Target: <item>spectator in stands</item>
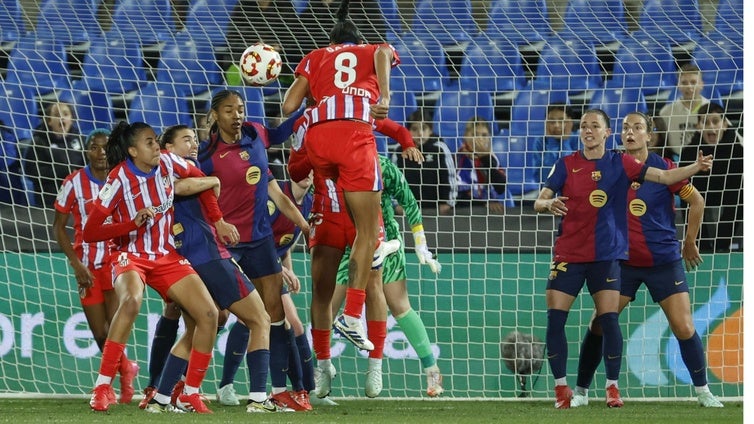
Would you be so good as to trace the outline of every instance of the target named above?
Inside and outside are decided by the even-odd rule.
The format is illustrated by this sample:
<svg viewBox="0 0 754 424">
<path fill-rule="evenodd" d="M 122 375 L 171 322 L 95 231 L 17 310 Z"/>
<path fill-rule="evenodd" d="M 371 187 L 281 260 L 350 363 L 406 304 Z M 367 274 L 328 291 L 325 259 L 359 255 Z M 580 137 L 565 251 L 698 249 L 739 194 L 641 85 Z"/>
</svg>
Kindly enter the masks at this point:
<svg viewBox="0 0 754 424">
<path fill-rule="evenodd" d="M 578 135 L 574 130 L 574 120 L 571 112 L 565 104 L 553 104 L 548 106 L 545 127 L 545 136 L 536 139 L 529 154 L 530 159 L 526 163 L 531 165 L 537 179 L 540 183 L 544 183 L 552 167 L 559 158 L 578 150 L 579 146 L 579 140 Z"/>
<path fill-rule="evenodd" d="M 652 118 L 653 129 L 650 134 L 650 139 L 648 145 L 649 151 L 657 154 L 664 158 L 671 159 L 674 163 L 678 163 L 680 156 L 671 148 L 667 144 L 667 130 L 664 119 L 660 118 L 658 115 Z"/>
<path fill-rule="evenodd" d="M 659 112 L 659 116 L 665 121 L 667 144 L 677 155 L 681 154 L 682 147 L 690 142 L 696 120 L 696 113 L 701 107 L 710 101 L 701 95 L 704 84 L 700 70 L 695 64 L 687 64 L 680 67 L 678 78 L 678 89 L 681 95 L 679 99 L 665 105 Z"/>
<path fill-rule="evenodd" d="M 743 212 L 743 146 L 736 130 L 729 127 L 729 123 L 725 116 L 723 107 L 715 103 L 710 103 L 700 108 L 696 125 L 697 131 L 693 134 L 690 144 L 684 147 L 681 156 L 681 164 L 693 163 L 699 151 L 715 157 L 711 172 L 693 177 L 694 186 L 704 195 L 706 201 L 700 246 L 701 252 L 725 252 L 742 250 L 743 246 L 736 236 L 742 228 Z"/>
<path fill-rule="evenodd" d="M 437 135 L 433 133 L 431 122 L 420 109 L 408 116 L 407 126 L 416 145 L 424 156 L 424 162 L 420 163 L 405 159 L 399 154 L 395 154 L 393 159 L 404 174 L 414 196 L 419 203 L 422 209 L 436 209 L 439 215 L 447 215 L 452 214 L 457 195 L 456 172 L 453 156 L 448 147 Z"/>
<path fill-rule="evenodd" d="M 86 163 L 83 142 L 74 125 L 74 118 L 71 106 L 63 102 L 57 102 L 47 105 L 44 109 L 43 121 L 33 134 L 33 143 L 27 151 L 24 158 L 24 169 L 27 175 L 32 182 L 35 193 L 39 195 L 39 206 L 52 208 L 55 197 L 64 178 L 75 170 L 84 167 Z"/>
<path fill-rule="evenodd" d="M 489 121 L 478 117 L 472 117 L 466 124 L 462 144 L 457 153 L 458 201 L 468 204 L 485 203 L 491 213 L 502 213 L 504 209 L 503 197 L 506 189 L 506 173 L 500 166 L 498 158 L 491 150 L 491 125 Z"/>
</svg>

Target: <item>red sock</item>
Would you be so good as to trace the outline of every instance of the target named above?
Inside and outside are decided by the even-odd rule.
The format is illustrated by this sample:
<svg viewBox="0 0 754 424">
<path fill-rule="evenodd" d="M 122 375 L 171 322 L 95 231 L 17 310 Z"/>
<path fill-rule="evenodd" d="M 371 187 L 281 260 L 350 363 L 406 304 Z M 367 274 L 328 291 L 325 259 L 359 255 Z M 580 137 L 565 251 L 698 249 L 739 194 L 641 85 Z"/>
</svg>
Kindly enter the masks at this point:
<svg viewBox="0 0 754 424">
<path fill-rule="evenodd" d="M 109 377 L 114 378 L 119 367 L 120 360 L 125 349 L 125 344 L 115 342 L 108 339 L 106 340 L 103 348 L 101 364 L 99 374 Z"/>
<path fill-rule="evenodd" d="M 344 314 L 356 318 L 360 318 L 365 303 L 366 295 L 365 290 L 352 288 L 347 289 L 345 301 Z"/>
<path fill-rule="evenodd" d="M 369 340 L 374 344 L 374 349 L 369 352 L 369 358 L 380 359 L 383 357 L 384 345 L 387 333 L 386 321 L 373 321 L 367 320 L 367 332 Z"/>
<path fill-rule="evenodd" d="M 212 357 L 212 353 L 203 353 L 192 349 L 189 358 L 185 385 L 191 387 L 200 387 L 208 368 L 210 361 Z"/>
<path fill-rule="evenodd" d="M 330 340 L 331 338 L 331 330 L 323 330 L 312 328 L 311 332 L 312 334 L 312 342 L 315 353 L 317 359 L 331 359 L 331 354 L 330 350 L 331 344 Z"/>
<path fill-rule="evenodd" d="M 129 361 L 125 352 L 123 352 L 120 359 L 119 372 L 122 375 L 129 372 L 129 368 L 131 367 L 131 362 Z"/>
</svg>

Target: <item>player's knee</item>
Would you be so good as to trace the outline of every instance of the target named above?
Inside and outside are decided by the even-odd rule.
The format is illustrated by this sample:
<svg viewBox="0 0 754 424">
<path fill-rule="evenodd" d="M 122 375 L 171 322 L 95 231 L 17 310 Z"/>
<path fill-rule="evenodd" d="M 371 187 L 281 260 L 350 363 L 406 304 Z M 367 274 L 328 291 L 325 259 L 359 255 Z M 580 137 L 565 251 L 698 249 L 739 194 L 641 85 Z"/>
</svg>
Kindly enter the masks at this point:
<svg viewBox="0 0 754 424">
<path fill-rule="evenodd" d="M 692 337 L 696 331 L 693 322 L 684 321 L 676 323 L 671 322 L 670 324 L 671 330 L 678 340 L 686 340 Z"/>
</svg>

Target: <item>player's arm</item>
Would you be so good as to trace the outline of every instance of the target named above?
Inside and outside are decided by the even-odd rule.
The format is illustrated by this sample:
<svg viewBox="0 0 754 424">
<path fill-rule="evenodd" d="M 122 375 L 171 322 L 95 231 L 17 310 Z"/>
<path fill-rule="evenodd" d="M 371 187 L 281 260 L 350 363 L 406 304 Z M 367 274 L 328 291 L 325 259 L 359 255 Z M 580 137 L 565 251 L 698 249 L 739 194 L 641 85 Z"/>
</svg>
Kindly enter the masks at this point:
<svg viewBox="0 0 754 424">
<path fill-rule="evenodd" d="M 285 93 L 282 106 L 282 112 L 285 117 L 297 111 L 301 107 L 309 92 L 309 83 L 307 78 L 302 75 L 297 75 L 294 81 Z"/>
<path fill-rule="evenodd" d="M 696 190 L 692 184 L 688 184 L 681 189 L 680 194 L 681 199 L 688 204 L 689 208 L 687 219 L 685 236 L 682 248 L 682 256 L 687 270 L 690 271 L 694 269 L 703 262 L 698 250 L 697 240 L 702 223 L 705 203 L 704 199 L 700 193 Z"/>
<path fill-rule="evenodd" d="M 65 255 L 74 271 L 75 278 L 80 288 L 87 288 L 92 287 L 94 277 L 91 272 L 82 262 L 75 252 L 66 228 L 67 223 L 69 220 L 70 214 L 56 210 L 53 225 L 53 233 L 58 246 Z"/>
<path fill-rule="evenodd" d="M 565 204 L 565 201 L 569 198 L 562 196 L 555 197 L 555 192 L 551 189 L 545 186 L 540 192 L 534 203 L 534 210 L 540 213 L 548 211 L 557 216 L 566 216 L 568 209 Z"/>
<path fill-rule="evenodd" d="M 144 225 L 155 216 L 154 210 L 150 207 L 139 210 L 133 220 L 119 223 L 115 223 L 105 224 L 106 219 L 111 215 L 111 210 L 107 209 L 100 205 L 95 205 L 90 213 L 83 230 L 83 237 L 84 241 L 89 243 L 108 240 L 122 236 Z"/>
<path fill-rule="evenodd" d="M 280 209 L 281 213 L 289 219 L 304 232 L 309 232 L 309 227 L 308 223 L 291 199 L 282 192 L 276 180 L 271 179 L 268 184 L 268 196 L 276 205 Z"/>
<path fill-rule="evenodd" d="M 302 116 L 305 110 L 304 106 L 299 108 L 289 115 L 288 118 L 275 128 L 267 128 L 270 144 L 271 145 L 278 145 L 287 141 L 293 133 L 294 124 L 298 118 Z"/>
<path fill-rule="evenodd" d="M 177 180 L 174 185 L 175 187 L 175 194 L 178 196 L 188 196 L 200 193 L 207 190 L 212 190 L 215 194 L 215 196 L 219 196 L 220 192 L 220 181 L 217 177 L 211 176 L 205 176 L 203 177 L 198 177 L 182 178 Z"/>
<path fill-rule="evenodd" d="M 300 281 L 293 271 L 292 258 L 291 259 L 290 249 L 288 249 L 285 254 L 281 258 L 282 272 L 283 280 L 287 287 L 290 293 L 294 294 L 300 292 Z"/>
<path fill-rule="evenodd" d="M 648 167 L 644 176 L 644 180 L 658 183 L 666 185 L 670 185 L 689 178 L 694 175 L 700 172 L 706 172 L 710 170 L 712 166 L 712 155 L 705 156 L 702 151 L 699 151 L 697 159 L 695 163 L 682 167 L 664 170 L 652 167 Z"/>
<path fill-rule="evenodd" d="M 390 74 L 393 63 L 394 54 L 393 49 L 386 45 L 382 45 L 375 51 L 374 60 L 375 68 L 380 96 L 376 104 L 372 105 L 370 109 L 371 116 L 375 119 L 382 119 L 386 118 L 389 110 L 390 98 Z"/>
<path fill-rule="evenodd" d="M 402 147 L 401 157 L 421 164 L 424 160 L 423 156 L 416 146 L 409 130 L 396 122 L 389 118 L 375 121 L 375 130 L 397 141 Z"/>
</svg>

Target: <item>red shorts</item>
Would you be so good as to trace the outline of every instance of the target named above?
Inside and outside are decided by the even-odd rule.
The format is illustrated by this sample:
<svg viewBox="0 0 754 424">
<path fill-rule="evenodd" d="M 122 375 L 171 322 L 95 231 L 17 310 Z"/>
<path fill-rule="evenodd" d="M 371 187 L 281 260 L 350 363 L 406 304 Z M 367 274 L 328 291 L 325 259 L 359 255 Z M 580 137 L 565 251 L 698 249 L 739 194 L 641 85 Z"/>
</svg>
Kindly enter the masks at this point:
<svg viewBox="0 0 754 424">
<path fill-rule="evenodd" d="M 347 211 L 337 212 L 313 212 L 309 222 L 310 227 L 309 240 L 309 248 L 320 245 L 332 247 L 345 251 L 346 247 L 352 246 L 356 233 L 355 227 Z M 380 215 L 378 240 L 384 240 L 384 226 L 381 213 Z"/>
<path fill-rule="evenodd" d="M 319 123 L 308 128 L 306 135 L 307 154 L 315 173 L 320 173 L 321 178 L 330 178 L 337 182 L 339 187 L 346 191 L 382 191 L 381 172 L 374 134 L 370 125 L 362 122 L 349 120 L 335 120 Z"/>
<path fill-rule="evenodd" d="M 112 268 L 110 264 L 106 264 L 98 269 L 94 269 L 91 265 L 88 267 L 94 278 L 92 287 L 85 289 L 84 296 L 80 298 L 82 306 L 97 305 L 105 302 L 104 292 L 113 290 L 113 279 Z"/>
<path fill-rule="evenodd" d="M 191 275 L 197 275 L 188 260 L 176 252 L 170 253 L 156 260 L 151 260 L 132 255 L 121 251 L 121 253 L 114 253 L 113 260 L 113 282 L 121 274 L 127 271 L 136 271 L 144 282 L 158 292 L 166 302 L 170 300 L 167 294 L 168 290 L 171 286 L 185 277 Z"/>
</svg>

